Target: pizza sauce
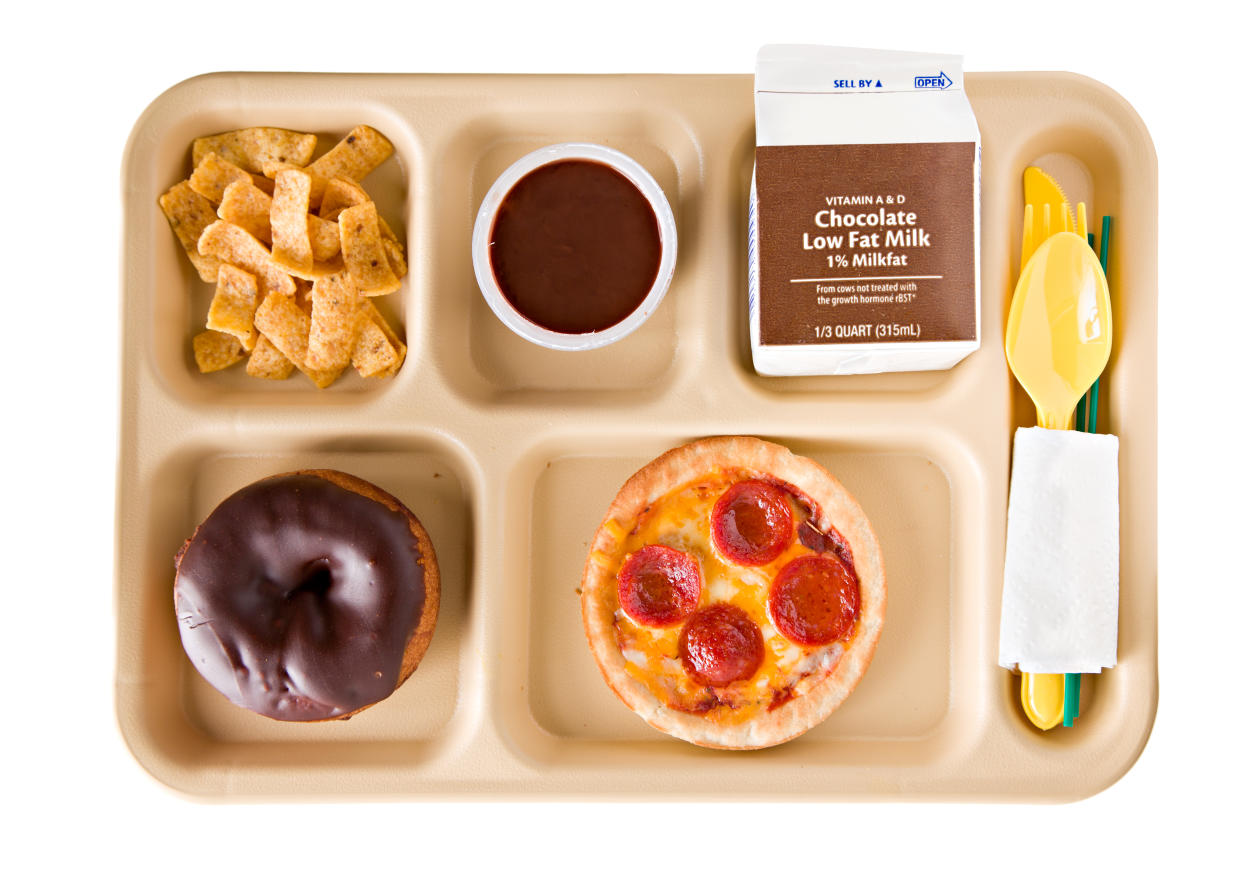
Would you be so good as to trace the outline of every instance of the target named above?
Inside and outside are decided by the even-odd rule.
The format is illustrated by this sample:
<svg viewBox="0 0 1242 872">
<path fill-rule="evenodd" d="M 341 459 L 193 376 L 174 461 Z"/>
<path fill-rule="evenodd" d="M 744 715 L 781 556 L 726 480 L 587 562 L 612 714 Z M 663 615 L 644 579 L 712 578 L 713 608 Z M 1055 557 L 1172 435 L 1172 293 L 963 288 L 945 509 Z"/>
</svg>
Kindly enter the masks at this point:
<svg viewBox="0 0 1242 872">
<path fill-rule="evenodd" d="M 781 706 L 831 674 L 854 635 L 860 611 L 860 594 L 849 546 L 831 526 L 825 527 L 818 505 L 789 484 L 741 469 L 718 470 L 654 501 L 640 513 L 631 531 L 619 530 L 624 555 L 616 572 L 616 608 L 612 625 L 628 672 L 671 708 L 729 724 Z"/>
</svg>

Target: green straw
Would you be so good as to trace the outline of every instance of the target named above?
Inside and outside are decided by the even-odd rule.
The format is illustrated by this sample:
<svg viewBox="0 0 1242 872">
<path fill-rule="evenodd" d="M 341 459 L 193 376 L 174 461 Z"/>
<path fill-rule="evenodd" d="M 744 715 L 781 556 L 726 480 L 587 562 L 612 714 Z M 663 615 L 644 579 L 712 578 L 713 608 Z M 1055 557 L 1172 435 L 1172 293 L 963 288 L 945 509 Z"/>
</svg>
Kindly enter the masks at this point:
<svg viewBox="0 0 1242 872">
<path fill-rule="evenodd" d="M 1097 430 L 1099 383 L 1098 378 L 1087 393 L 1079 402 L 1076 417 L 1076 429 L 1094 434 Z M 1072 727 L 1079 714 L 1081 678 L 1080 674 L 1066 674 L 1064 680 L 1063 711 L 1063 726 Z M 1103 216 L 1102 223 L 1099 257 L 1104 274 L 1107 279 L 1108 272 L 1108 259 L 1111 224 L 1111 216 Z M 1093 241 L 1089 235 L 1088 242 L 1093 245 Z"/>
</svg>

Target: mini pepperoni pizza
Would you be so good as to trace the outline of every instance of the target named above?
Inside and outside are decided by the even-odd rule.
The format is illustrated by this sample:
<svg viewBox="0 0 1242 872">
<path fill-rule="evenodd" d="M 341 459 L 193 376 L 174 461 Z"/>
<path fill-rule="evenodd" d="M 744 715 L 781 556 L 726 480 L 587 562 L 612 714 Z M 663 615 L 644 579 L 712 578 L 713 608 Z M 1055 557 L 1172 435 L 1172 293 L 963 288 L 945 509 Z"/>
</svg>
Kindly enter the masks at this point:
<svg viewBox="0 0 1242 872">
<path fill-rule="evenodd" d="M 659 730 L 708 748 L 760 749 L 792 739 L 827 718 L 853 690 L 871 660 L 884 618 L 886 591 L 881 554 L 870 523 L 853 497 L 821 466 L 778 445 L 754 438 L 725 436 L 700 440 L 667 452 L 634 475 L 622 488 L 595 536 L 582 583 L 583 618 L 590 647 L 609 686 L 634 711 Z"/>
</svg>

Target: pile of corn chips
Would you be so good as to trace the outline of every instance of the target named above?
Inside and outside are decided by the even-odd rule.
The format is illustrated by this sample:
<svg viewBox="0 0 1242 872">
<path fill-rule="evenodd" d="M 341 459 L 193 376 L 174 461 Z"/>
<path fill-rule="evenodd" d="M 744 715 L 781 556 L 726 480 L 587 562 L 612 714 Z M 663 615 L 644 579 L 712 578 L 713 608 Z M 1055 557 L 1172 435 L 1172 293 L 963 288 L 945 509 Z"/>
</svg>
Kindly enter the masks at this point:
<svg viewBox="0 0 1242 872">
<path fill-rule="evenodd" d="M 407 349 L 369 298 L 396 292 L 407 269 L 404 249 L 359 182 L 393 153 L 392 143 L 372 128 L 360 125 L 314 162 L 315 135 L 268 127 L 246 128 L 194 140 L 192 152 L 193 174 L 164 193 L 158 202 L 201 278 L 217 287 L 206 318 L 207 330 L 193 337 L 194 358 L 201 372 L 215 372 L 247 359 L 246 373 L 259 378 L 286 379 L 296 367 L 319 388 L 330 386 L 351 363 L 363 377 L 389 378 L 401 367 Z"/>
</svg>

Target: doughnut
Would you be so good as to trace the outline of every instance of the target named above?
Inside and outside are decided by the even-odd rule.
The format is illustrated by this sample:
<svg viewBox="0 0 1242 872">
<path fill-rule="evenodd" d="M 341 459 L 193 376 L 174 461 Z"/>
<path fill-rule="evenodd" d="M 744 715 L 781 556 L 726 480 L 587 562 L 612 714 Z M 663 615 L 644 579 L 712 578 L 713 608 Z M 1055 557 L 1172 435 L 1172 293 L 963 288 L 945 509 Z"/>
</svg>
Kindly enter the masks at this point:
<svg viewBox="0 0 1242 872">
<path fill-rule="evenodd" d="M 390 696 L 414 671 L 430 644 L 438 612 L 440 587 L 439 570 L 430 538 L 417 518 L 391 494 L 355 476 L 334 470 L 312 469 L 272 476 L 252 483 L 226 498 L 202 523 L 177 553 L 174 601 L 182 644 L 191 662 L 205 680 L 234 704 L 282 722 L 345 719 Z"/>
</svg>

